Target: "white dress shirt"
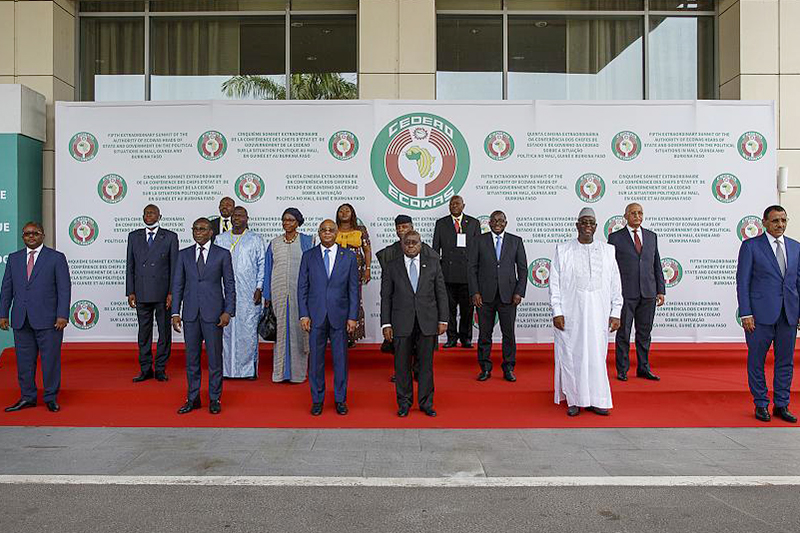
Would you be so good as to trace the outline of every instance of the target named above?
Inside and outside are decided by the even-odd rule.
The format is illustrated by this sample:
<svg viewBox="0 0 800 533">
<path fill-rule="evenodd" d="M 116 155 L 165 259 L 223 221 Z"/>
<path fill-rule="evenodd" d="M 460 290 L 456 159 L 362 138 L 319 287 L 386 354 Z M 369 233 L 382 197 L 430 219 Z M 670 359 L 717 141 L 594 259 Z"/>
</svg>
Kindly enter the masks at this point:
<svg viewBox="0 0 800 533">
<path fill-rule="evenodd" d="M 640 241 L 643 247 L 644 245 L 644 234 L 642 228 L 641 227 L 637 228 L 637 232 L 639 236 Z M 628 230 L 630 238 L 631 238 L 633 243 L 635 243 L 634 233 L 634 229 L 627 225 L 626 224 L 626 229 Z"/>
<path fill-rule="evenodd" d="M 199 260 L 200 251 L 201 247 L 204 251 L 204 262 L 208 262 L 208 253 L 210 249 L 211 245 L 211 241 L 208 241 L 205 245 L 201 246 L 196 243 L 195 250 L 195 261 Z"/>
<path fill-rule="evenodd" d="M 150 237 L 151 232 L 154 240 L 157 235 L 159 229 L 159 225 L 157 225 L 153 227 L 149 227 L 145 226 L 145 238 L 147 241 Z"/>
<path fill-rule="evenodd" d="M 26 251 L 25 262 L 27 266 L 28 258 L 30 257 L 30 253 L 33 252 L 33 256 L 34 266 L 38 258 L 40 253 L 43 247 L 43 243 L 42 245 L 39 245 L 36 249 L 32 250 L 26 247 Z"/>
<path fill-rule="evenodd" d="M 338 249 L 338 244 L 334 243 L 330 248 L 326 248 L 324 245 L 320 245 L 321 254 L 323 259 L 323 266 L 324 264 L 325 250 L 328 249 L 330 250 L 329 257 L 329 270 L 327 273 L 328 277 L 330 277 L 334 267 Z"/>
</svg>

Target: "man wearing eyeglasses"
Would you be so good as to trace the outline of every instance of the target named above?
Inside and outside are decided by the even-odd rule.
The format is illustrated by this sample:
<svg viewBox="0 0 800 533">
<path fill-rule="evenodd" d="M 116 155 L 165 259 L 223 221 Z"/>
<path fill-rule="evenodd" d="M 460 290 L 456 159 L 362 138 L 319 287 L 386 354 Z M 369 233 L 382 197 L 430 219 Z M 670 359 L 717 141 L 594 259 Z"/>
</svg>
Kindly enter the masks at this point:
<svg viewBox="0 0 800 533">
<path fill-rule="evenodd" d="M 71 294 L 71 285 L 68 265 L 64 254 L 43 245 L 45 233 L 40 223 L 28 222 L 23 229 L 22 238 L 26 247 L 9 255 L 0 291 L 0 329 L 6 330 L 11 326 L 13 330 L 21 398 L 13 405 L 6 408 L 6 413 L 34 407 L 37 403 L 37 391 L 35 381 L 37 358 L 41 356 L 45 406 L 50 412 L 57 412 L 61 409 L 57 401 L 61 376 L 61 348 L 64 329 L 68 323 Z M 9 312 L 13 302 L 13 310 L 9 324 Z"/>
</svg>

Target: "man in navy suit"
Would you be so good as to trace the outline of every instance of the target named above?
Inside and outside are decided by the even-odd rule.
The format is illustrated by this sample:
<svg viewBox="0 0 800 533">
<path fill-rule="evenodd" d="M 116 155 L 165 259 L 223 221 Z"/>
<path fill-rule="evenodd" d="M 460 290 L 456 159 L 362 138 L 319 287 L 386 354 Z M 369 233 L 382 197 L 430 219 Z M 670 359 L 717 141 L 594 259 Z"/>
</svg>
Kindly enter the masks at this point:
<svg viewBox="0 0 800 533">
<path fill-rule="evenodd" d="M 128 234 L 126 268 L 126 290 L 129 306 L 136 309 L 138 324 L 138 342 L 140 371 L 139 375 L 133 378 L 133 382 L 141 382 L 155 377 L 158 381 L 167 381 L 166 365 L 170 355 L 172 343 L 170 321 L 172 298 L 172 285 L 178 254 L 178 235 L 159 226 L 161 215 L 158 207 L 151 204 L 144 208 L 143 217 L 145 228 L 134 230 Z M 158 331 L 158 340 L 155 361 L 155 374 L 153 369 L 152 336 L 154 315 Z"/>
<path fill-rule="evenodd" d="M 774 348 L 773 414 L 788 422 L 796 423 L 797 419 L 788 409 L 793 370 L 793 356 L 800 312 L 800 243 L 783 235 L 787 225 L 786 210 L 777 204 L 765 209 L 762 222 L 766 233 L 743 242 L 740 248 L 736 276 L 739 311 L 748 347 L 748 382 L 755 405 L 755 416 L 759 421 L 769 422 L 771 418 L 768 408 L 769 400 L 764 368 L 767 352 L 772 344 Z"/>
<path fill-rule="evenodd" d="M 340 248 L 336 243 L 338 231 L 335 221 L 325 219 L 319 226 L 320 244 L 304 252 L 301 260 L 298 284 L 298 302 L 301 328 L 310 333 L 309 380 L 312 398 L 311 414 L 317 416 L 322 413 L 325 391 L 325 351 L 327 343 L 330 338 L 334 372 L 334 393 L 336 412 L 341 415 L 349 413 L 346 403 L 347 381 L 347 344 L 348 334 L 356 329 L 359 303 L 359 279 L 356 255 L 348 250 Z"/>
<path fill-rule="evenodd" d="M 0 329 L 7 330 L 9 326 L 9 311 L 13 305 L 10 324 L 13 329 L 21 398 L 13 405 L 6 408 L 6 413 L 36 406 L 37 394 L 35 380 L 37 356 L 41 355 L 44 392 L 44 401 L 49 411 L 57 412 L 61 409 L 57 401 L 61 376 L 61 347 L 64 329 L 68 323 L 71 293 L 71 285 L 67 261 L 64 254 L 43 245 L 44 231 L 40 223 L 28 222 L 23 229 L 22 237 L 26 247 L 9 255 L 0 291 Z"/>
<path fill-rule="evenodd" d="M 637 358 L 637 377 L 658 381 L 659 377 L 652 373 L 649 362 L 649 352 L 656 307 L 663 305 L 665 298 L 665 283 L 658 246 L 657 235 L 652 231 L 642 228 L 643 214 L 642 206 L 637 203 L 631 203 L 626 207 L 624 217 L 627 223 L 626 227 L 609 235 L 607 242 L 615 247 L 615 256 L 620 272 L 624 302 L 621 313 L 620 326 L 616 333 L 616 358 L 617 380 L 626 381 L 630 364 L 629 357 L 631 325 L 636 324 L 635 342 Z"/>
<path fill-rule="evenodd" d="M 202 407 L 199 396 L 201 383 L 200 357 L 203 340 L 205 342 L 209 371 L 209 410 L 213 415 L 221 412 L 222 374 L 222 346 L 223 330 L 235 313 L 235 282 L 230 251 L 210 243 L 213 232 L 210 221 L 206 218 L 199 218 L 193 223 L 192 232 L 196 244 L 180 250 L 173 283 L 172 322 L 175 332 L 180 332 L 183 318 L 188 389 L 187 402 L 177 411 L 180 415 Z M 181 304 L 183 304 L 183 312 L 181 317 Z"/>
</svg>

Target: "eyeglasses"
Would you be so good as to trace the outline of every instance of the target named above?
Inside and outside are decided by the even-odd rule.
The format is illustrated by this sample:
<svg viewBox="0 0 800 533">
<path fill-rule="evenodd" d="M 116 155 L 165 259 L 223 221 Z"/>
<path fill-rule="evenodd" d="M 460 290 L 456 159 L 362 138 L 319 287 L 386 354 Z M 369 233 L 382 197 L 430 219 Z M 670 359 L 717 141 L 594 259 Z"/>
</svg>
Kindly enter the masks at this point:
<svg viewBox="0 0 800 533">
<path fill-rule="evenodd" d="M 26 231 L 22 233 L 23 237 L 30 237 L 43 235 L 44 234 L 40 231 Z"/>
<path fill-rule="evenodd" d="M 194 233 L 200 233 L 204 232 L 211 231 L 211 229 L 207 227 L 199 227 L 194 226 L 193 225 L 192 230 Z"/>
<path fill-rule="evenodd" d="M 578 224 L 582 226 L 593 227 L 597 226 L 597 224 L 595 221 L 585 220 L 580 220 L 579 219 Z"/>
</svg>

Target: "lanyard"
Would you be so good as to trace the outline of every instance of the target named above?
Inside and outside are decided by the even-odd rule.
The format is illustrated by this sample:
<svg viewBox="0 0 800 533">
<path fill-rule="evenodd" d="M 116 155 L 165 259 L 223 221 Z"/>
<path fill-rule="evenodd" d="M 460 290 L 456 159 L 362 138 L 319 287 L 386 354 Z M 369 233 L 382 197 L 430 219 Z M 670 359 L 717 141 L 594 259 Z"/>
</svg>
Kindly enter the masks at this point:
<svg viewBox="0 0 800 533">
<path fill-rule="evenodd" d="M 234 252 L 235 248 L 245 234 L 247 230 L 246 228 L 245 231 L 240 235 L 238 237 L 235 241 L 233 241 L 230 247 L 231 252 Z"/>
</svg>

